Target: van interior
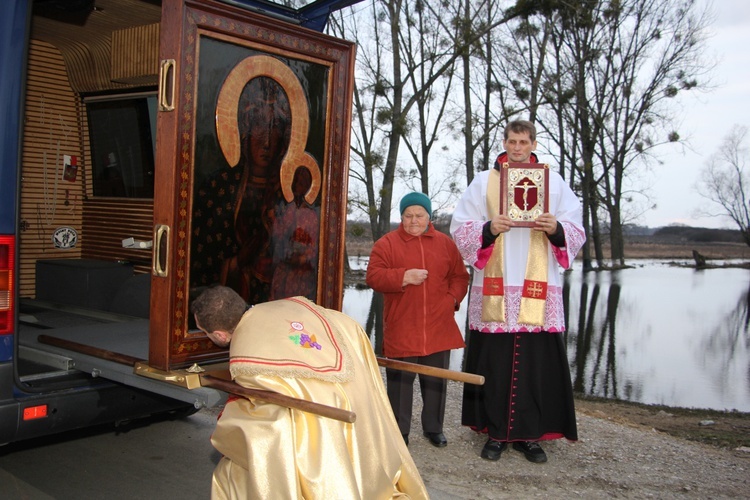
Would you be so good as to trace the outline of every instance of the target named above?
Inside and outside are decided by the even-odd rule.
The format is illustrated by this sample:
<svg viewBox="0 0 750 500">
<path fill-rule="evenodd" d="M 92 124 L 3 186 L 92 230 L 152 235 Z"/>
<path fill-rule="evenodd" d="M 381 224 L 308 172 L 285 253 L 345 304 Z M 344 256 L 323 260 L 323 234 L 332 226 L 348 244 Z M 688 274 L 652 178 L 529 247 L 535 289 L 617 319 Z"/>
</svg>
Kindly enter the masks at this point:
<svg viewBox="0 0 750 500">
<path fill-rule="evenodd" d="M 157 74 L 149 68 L 156 68 L 161 2 L 153 0 L 79 0 L 75 1 L 35 0 L 28 47 L 21 171 L 17 366 L 19 383 L 30 392 L 75 386 L 97 377 L 84 371 L 69 354 L 41 344 L 37 339 L 55 335 L 145 360 L 148 356 L 148 331 L 151 255 L 148 246 L 152 229 Z M 106 342 L 118 328 L 124 330 L 113 346 Z"/>
</svg>

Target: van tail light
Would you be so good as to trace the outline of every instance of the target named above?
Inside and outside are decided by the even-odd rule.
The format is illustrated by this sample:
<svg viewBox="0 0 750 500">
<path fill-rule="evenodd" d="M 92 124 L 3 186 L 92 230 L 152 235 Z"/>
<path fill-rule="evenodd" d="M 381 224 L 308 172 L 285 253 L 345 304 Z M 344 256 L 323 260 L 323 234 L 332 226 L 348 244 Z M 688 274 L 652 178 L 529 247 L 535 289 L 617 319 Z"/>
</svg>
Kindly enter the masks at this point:
<svg viewBox="0 0 750 500">
<path fill-rule="evenodd" d="M 27 407 L 23 409 L 23 421 L 33 420 L 41 418 L 44 418 L 48 416 L 48 406 L 45 404 L 31 407 Z"/>
<path fill-rule="evenodd" d="M 14 272 L 15 236 L 0 236 L 0 335 L 13 333 L 14 315 Z"/>
</svg>

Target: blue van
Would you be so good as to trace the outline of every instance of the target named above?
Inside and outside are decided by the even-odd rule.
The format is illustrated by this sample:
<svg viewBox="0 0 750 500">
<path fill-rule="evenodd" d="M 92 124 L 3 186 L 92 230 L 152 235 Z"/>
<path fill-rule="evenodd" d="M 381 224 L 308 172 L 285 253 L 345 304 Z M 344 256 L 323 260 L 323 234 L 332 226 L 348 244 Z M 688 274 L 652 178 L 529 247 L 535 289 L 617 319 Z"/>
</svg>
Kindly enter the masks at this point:
<svg viewBox="0 0 750 500">
<path fill-rule="evenodd" d="M 220 284 L 236 287 L 250 304 L 287 296 L 300 290 L 325 307 L 341 309 L 349 136 L 354 62 L 354 44 L 321 33 L 331 12 L 360 0 L 317 0 L 297 9 L 264 0 L 4 0 L 0 6 L 0 107 L 3 122 L 0 132 L 0 444 L 163 412 L 186 414 L 222 403 L 227 393 L 206 382 L 205 373 L 227 378 L 228 354 L 197 329 L 189 309 L 190 300 L 205 287 Z M 282 240 L 284 210 L 293 201 L 297 171 L 306 171 L 305 202 L 317 215 L 306 269 L 291 269 L 290 248 L 298 243 Z M 245 148 L 252 142 L 247 131 L 269 117 L 264 126 L 280 138 L 280 152 L 265 172 L 251 165 Z"/>
</svg>

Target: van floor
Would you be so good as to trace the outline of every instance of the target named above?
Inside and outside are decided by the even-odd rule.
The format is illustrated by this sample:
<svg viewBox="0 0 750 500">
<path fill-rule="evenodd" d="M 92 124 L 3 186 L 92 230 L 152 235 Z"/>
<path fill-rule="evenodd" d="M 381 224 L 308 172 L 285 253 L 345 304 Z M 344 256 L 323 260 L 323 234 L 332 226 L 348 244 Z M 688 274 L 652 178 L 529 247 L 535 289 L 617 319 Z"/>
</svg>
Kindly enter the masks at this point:
<svg viewBox="0 0 750 500">
<path fill-rule="evenodd" d="M 94 309 L 90 309 L 31 299 L 23 298 L 20 300 L 19 323 L 21 334 L 26 328 L 39 329 L 53 329 L 94 324 L 101 324 L 132 321 L 134 317 Z"/>
<path fill-rule="evenodd" d="M 135 366 L 138 361 L 147 361 L 149 357 L 149 342 L 150 322 L 148 318 L 125 315 L 99 310 L 84 309 L 22 298 L 19 305 L 19 320 L 17 366 L 21 366 L 19 377 L 21 384 L 30 392 L 39 392 L 59 388 L 78 388 L 103 384 L 117 383 L 191 404 L 194 408 L 215 406 L 226 400 L 226 393 L 209 387 L 189 387 L 138 374 Z M 226 370 L 226 362 L 218 369 Z"/>
<path fill-rule="evenodd" d="M 19 339 L 18 374 L 22 381 L 30 386 L 51 383 L 53 379 L 77 380 L 91 376 L 76 370 L 74 360 L 56 348 L 52 348 L 38 341 L 40 335 L 54 337 L 144 359 L 148 358 L 148 338 L 149 320 L 142 318 L 30 299 L 24 298 L 20 300 L 18 341 Z"/>
</svg>

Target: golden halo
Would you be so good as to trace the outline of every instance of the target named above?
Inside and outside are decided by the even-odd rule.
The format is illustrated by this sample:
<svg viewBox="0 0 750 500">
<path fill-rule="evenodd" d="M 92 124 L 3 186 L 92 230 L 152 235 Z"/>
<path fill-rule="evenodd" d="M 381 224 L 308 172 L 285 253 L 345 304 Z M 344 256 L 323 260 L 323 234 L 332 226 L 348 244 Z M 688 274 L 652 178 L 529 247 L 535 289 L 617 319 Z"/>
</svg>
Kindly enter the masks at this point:
<svg viewBox="0 0 750 500">
<path fill-rule="evenodd" d="M 304 198 L 311 204 L 316 198 L 321 188 L 321 172 L 316 160 L 305 151 L 309 129 L 309 113 L 306 97 L 299 80 L 289 67 L 276 58 L 264 55 L 248 56 L 238 63 L 228 75 L 219 93 L 216 109 L 216 131 L 221 150 L 230 167 L 238 165 L 241 153 L 240 138 L 237 115 L 240 95 L 246 84 L 254 78 L 262 76 L 272 78 L 284 89 L 289 99 L 291 116 L 291 133 L 289 146 L 282 162 L 280 173 L 282 191 L 287 202 L 293 201 L 292 182 L 296 169 L 302 167 L 307 168 L 312 176 L 312 183 Z"/>
<path fill-rule="evenodd" d="M 305 152 L 292 167 L 290 161 L 290 167 L 285 170 L 282 165 L 281 180 L 282 191 L 286 200 L 290 203 L 294 196 L 292 186 L 294 174 L 298 168 L 305 168 L 310 172 L 312 181 L 310 187 L 305 195 L 305 200 L 312 205 L 320 189 L 321 181 L 321 174 L 316 161 L 309 153 Z"/>
</svg>

